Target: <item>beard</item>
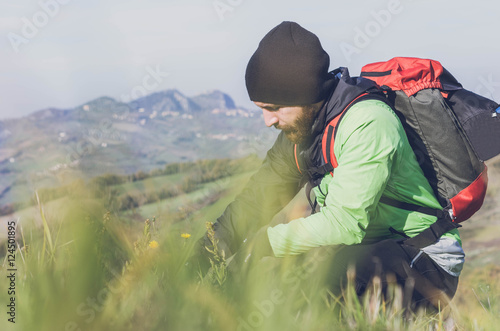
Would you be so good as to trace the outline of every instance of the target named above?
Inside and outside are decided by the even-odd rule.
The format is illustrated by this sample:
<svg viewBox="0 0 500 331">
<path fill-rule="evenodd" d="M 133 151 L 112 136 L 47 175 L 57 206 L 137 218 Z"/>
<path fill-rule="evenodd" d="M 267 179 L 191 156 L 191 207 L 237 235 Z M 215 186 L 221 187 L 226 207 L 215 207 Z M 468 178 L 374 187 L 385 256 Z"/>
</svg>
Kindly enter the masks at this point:
<svg viewBox="0 0 500 331">
<path fill-rule="evenodd" d="M 282 130 L 288 139 L 295 144 L 300 144 L 307 140 L 311 135 L 313 125 L 318 111 L 321 106 L 314 105 L 304 106 L 301 113 L 292 124 L 284 126 L 277 126 L 278 129 Z"/>
</svg>

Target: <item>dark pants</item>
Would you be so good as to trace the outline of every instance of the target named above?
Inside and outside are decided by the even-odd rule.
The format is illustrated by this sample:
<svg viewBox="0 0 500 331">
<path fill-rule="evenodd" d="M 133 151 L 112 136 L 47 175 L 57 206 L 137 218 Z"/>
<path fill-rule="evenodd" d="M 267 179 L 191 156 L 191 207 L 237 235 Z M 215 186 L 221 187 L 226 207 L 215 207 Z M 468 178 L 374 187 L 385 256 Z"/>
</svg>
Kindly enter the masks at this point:
<svg viewBox="0 0 500 331">
<path fill-rule="evenodd" d="M 458 278 L 449 274 L 433 262 L 431 258 L 417 248 L 399 243 L 393 240 L 385 240 L 375 244 L 344 246 L 335 252 L 328 277 L 334 294 L 340 294 L 347 282 L 349 268 L 354 266 L 354 283 L 357 294 L 362 295 L 370 285 L 374 277 L 379 277 L 384 293 L 390 283 L 395 282 L 403 288 L 403 303 L 405 307 L 414 308 L 431 305 L 435 307 L 444 307 L 454 295 L 458 284 Z M 413 259 L 420 253 L 422 254 L 415 260 Z"/>
</svg>

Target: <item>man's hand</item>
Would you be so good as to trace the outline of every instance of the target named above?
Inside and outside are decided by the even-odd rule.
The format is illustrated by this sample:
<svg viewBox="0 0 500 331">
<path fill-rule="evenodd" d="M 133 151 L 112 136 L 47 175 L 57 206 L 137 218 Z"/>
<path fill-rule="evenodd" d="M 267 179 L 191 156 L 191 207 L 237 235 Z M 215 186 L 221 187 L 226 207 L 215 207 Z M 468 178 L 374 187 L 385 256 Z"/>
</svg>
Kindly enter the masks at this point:
<svg viewBox="0 0 500 331">
<path fill-rule="evenodd" d="M 258 231 L 255 235 L 245 240 L 244 244 L 240 248 L 234 256 L 229 266 L 231 272 L 240 272 L 245 269 L 253 263 L 258 261 L 262 258 L 266 256 L 275 256 L 271 247 L 267 233 L 267 226 Z"/>
<path fill-rule="evenodd" d="M 210 262 L 208 257 L 206 253 L 205 244 L 205 236 L 198 240 L 194 247 L 194 252 L 192 256 L 187 260 L 185 264 L 185 268 L 190 278 L 195 278 L 198 276 L 203 277 L 208 271 L 210 267 Z"/>
</svg>

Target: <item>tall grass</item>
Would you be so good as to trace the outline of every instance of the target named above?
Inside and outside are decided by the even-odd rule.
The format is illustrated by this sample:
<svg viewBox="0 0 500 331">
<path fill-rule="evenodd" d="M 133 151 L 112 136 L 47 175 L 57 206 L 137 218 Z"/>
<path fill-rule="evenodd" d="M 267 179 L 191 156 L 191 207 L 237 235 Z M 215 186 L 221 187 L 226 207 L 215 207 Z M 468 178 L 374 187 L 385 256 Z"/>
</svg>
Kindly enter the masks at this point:
<svg viewBox="0 0 500 331">
<path fill-rule="evenodd" d="M 18 236 L 16 292 L 17 314 L 15 324 L 9 323 L 4 312 L 0 321 L 0 330 L 241 330 L 495 330 L 500 320 L 499 287 L 491 286 L 487 292 L 479 290 L 439 311 L 406 312 L 401 303 L 401 290 L 394 285 L 385 297 L 377 280 L 364 298 L 358 299 L 351 286 L 341 295 L 335 296 L 323 285 L 328 273 L 328 255 L 313 252 L 300 257 L 277 259 L 267 257 L 253 262 L 243 270 L 232 268 L 228 256 L 213 262 L 216 277 L 202 279 L 186 270 L 185 263 L 192 253 L 196 236 L 204 231 L 205 220 L 201 214 L 181 223 L 168 223 L 168 215 L 153 217 L 139 224 L 124 223 L 119 216 L 108 211 L 99 201 L 81 199 L 77 201 L 68 201 L 63 209 L 49 213 L 44 210 L 42 201 L 38 200 L 38 218 L 41 222 L 41 227 L 24 228 L 22 219 L 18 223 Z M 470 278 L 470 287 L 494 281 L 487 277 Z M 2 276 L 0 288 L 2 306 L 6 303 L 7 283 Z"/>
</svg>

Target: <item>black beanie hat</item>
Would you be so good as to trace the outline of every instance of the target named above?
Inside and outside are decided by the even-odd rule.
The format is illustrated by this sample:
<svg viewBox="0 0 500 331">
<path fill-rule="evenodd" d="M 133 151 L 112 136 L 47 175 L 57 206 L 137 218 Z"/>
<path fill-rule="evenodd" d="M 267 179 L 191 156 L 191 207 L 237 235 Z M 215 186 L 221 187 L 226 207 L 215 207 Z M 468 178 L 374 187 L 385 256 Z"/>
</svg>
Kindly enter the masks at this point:
<svg viewBox="0 0 500 331">
<path fill-rule="evenodd" d="M 317 36 L 294 22 L 285 21 L 274 28 L 262 39 L 256 51 L 251 58 L 247 66 L 245 79 L 250 100 L 282 105 L 308 105 L 324 100 L 333 84 L 333 77 L 328 74 L 329 64 L 329 57 L 322 47 Z"/>
</svg>

